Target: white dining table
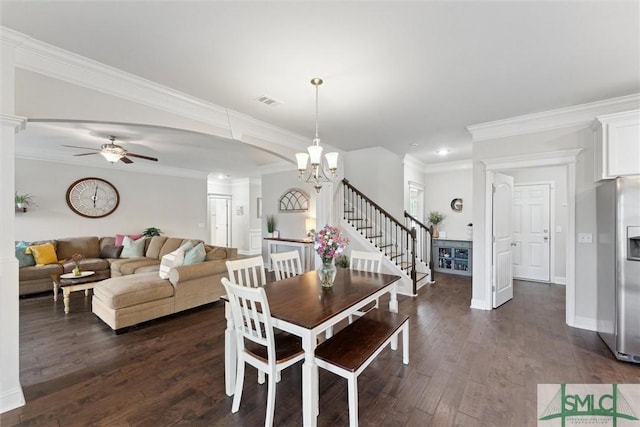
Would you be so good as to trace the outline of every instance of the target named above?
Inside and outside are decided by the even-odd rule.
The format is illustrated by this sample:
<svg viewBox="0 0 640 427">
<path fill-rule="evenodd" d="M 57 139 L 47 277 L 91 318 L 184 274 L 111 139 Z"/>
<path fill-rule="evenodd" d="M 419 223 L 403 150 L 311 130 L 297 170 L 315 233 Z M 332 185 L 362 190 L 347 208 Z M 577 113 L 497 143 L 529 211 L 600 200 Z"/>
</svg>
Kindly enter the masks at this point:
<svg viewBox="0 0 640 427">
<path fill-rule="evenodd" d="M 316 270 L 286 279 L 268 283 L 264 285 L 274 327 L 300 337 L 305 355 L 302 371 L 303 426 L 308 427 L 316 426 L 318 410 L 318 367 L 315 361 L 315 352 L 318 336 L 371 302 L 375 301 L 386 293 L 390 294 L 389 311 L 398 312 L 397 291 L 397 282 L 400 276 L 345 269 L 338 269 L 333 288 L 323 288 L 320 282 Z M 234 394 L 237 358 L 233 319 L 230 312 L 229 304 L 225 304 L 225 312 L 227 323 L 225 334 L 225 389 L 228 397 Z M 393 350 L 398 347 L 395 339 L 392 343 Z"/>
</svg>

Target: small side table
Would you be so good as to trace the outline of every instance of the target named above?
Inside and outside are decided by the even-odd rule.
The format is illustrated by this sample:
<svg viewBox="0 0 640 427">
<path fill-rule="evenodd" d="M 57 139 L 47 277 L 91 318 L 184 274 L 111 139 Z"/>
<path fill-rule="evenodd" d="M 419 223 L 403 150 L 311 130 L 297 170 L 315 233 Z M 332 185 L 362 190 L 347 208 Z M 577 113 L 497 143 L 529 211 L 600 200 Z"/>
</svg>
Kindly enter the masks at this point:
<svg viewBox="0 0 640 427">
<path fill-rule="evenodd" d="M 57 301 L 58 291 L 62 287 L 64 302 L 64 308 L 65 314 L 69 312 L 69 302 L 70 293 L 76 291 L 84 290 L 86 297 L 89 293 L 89 289 L 93 289 L 95 282 L 95 278 L 91 276 L 95 276 L 95 271 L 82 271 L 80 275 L 78 276 L 73 273 L 68 273 L 60 275 L 52 275 L 54 297 L 54 301 Z"/>
</svg>

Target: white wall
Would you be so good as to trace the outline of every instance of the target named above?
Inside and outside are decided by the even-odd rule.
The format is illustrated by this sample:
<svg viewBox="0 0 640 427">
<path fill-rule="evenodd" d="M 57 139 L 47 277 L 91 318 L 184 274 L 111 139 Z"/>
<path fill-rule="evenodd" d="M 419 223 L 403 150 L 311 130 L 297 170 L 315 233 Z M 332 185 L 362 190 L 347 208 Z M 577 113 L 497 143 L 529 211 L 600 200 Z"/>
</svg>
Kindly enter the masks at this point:
<svg viewBox="0 0 640 427">
<path fill-rule="evenodd" d="M 474 249 L 473 258 L 473 301 L 490 301 L 491 296 L 486 294 L 485 272 L 491 267 L 485 262 L 490 258 L 485 255 L 485 167 L 481 160 L 486 159 L 572 149 L 583 149 L 577 158 L 576 167 L 576 234 L 584 232 L 595 233 L 595 188 L 593 182 L 593 132 L 586 128 L 565 128 L 561 129 L 483 141 L 474 143 L 473 152 L 473 204 L 474 231 L 473 244 Z M 575 268 L 575 314 L 576 322 L 575 326 L 588 328 L 595 324 L 597 299 L 596 284 L 595 244 L 577 243 L 576 247 Z M 576 235 L 569 237 L 576 239 Z"/>
<path fill-rule="evenodd" d="M 38 206 L 29 209 L 27 213 L 16 214 L 15 229 L 15 239 L 26 241 L 90 235 L 105 236 L 127 233 L 138 233 L 149 227 L 158 227 L 168 236 L 209 240 L 207 229 L 207 184 L 205 179 L 196 179 L 128 172 L 122 169 L 85 167 L 74 165 L 23 159 L 16 159 L 16 189 L 20 192 L 34 194 Z M 71 211 L 66 202 L 66 189 L 77 179 L 96 176 L 105 179 L 116 187 L 120 195 L 120 204 L 114 213 L 106 217 L 97 219 L 84 218 Z"/>
<path fill-rule="evenodd" d="M 470 169 L 464 169 L 444 172 L 427 173 L 425 183 L 425 217 L 427 217 L 430 211 L 438 211 L 444 214 L 445 218 L 438 228 L 441 233 L 441 238 L 452 239 L 469 240 L 471 237 L 467 224 L 473 223 L 473 185 L 472 181 L 473 171 Z M 463 207 L 462 211 L 455 211 L 451 209 L 451 201 L 455 198 L 463 198 Z M 443 230 L 446 234 L 446 238 L 442 234 Z"/>
<path fill-rule="evenodd" d="M 404 188 L 404 166 L 401 158 L 389 150 L 379 147 L 374 147 L 350 152 L 344 154 L 344 176 L 350 183 L 401 222 L 404 223 L 403 215 L 404 207 L 404 192 L 400 189 Z"/>
<path fill-rule="evenodd" d="M 566 275 L 566 244 L 568 219 L 567 210 L 567 180 L 565 167 L 557 166 L 551 167 L 527 168 L 503 171 L 507 175 L 514 177 L 514 184 L 547 183 L 552 183 L 554 190 L 554 200 L 551 201 L 555 206 L 555 213 L 553 221 L 556 230 L 551 230 L 549 234 L 553 245 L 554 253 L 553 271 L 551 271 L 551 280 L 555 283 L 565 284 Z M 559 226 L 560 231 L 557 230 Z"/>
</svg>

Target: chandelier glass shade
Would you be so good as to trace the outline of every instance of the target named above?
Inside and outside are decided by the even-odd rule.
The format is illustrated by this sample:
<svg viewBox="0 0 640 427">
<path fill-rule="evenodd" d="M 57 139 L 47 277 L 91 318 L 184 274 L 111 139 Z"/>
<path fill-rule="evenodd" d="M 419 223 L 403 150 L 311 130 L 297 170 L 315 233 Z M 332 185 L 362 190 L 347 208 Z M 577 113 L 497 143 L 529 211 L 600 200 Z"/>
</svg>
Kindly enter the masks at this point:
<svg viewBox="0 0 640 427">
<path fill-rule="evenodd" d="M 311 80 L 311 84 L 315 86 L 316 92 L 315 132 L 315 136 L 313 140 L 313 144 L 307 147 L 307 152 L 296 153 L 296 158 L 299 175 L 299 179 L 304 182 L 312 183 L 317 192 L 319 192 L 324 182 L 331 182 L 337 179 L 337 173 L 339 153 L 335 152 L 326 153 L 324 157 L 322 155 L 323 148 L 320 144 L 318 121 L 318 88 L 324 81 L 319 78 L 315 78 Z"/>
</svg>

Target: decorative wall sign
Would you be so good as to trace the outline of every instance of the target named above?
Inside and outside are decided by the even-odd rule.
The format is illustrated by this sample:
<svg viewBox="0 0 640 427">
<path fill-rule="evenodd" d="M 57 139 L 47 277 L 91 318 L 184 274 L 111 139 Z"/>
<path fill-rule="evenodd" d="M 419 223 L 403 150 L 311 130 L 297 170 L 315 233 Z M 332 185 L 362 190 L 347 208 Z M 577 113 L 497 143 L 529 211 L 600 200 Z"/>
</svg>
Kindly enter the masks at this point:
<svg viewBox="0 0 640 427">
<path fill-rule="evenodd" d="M 288 190 L 280 197 L 279 202 L 279 212 L 285 213 L 300 212 L 307 212 L 309 209 L 309 195 L 301 189 L 297 188 L 293 188 Z"/>
</svg>

